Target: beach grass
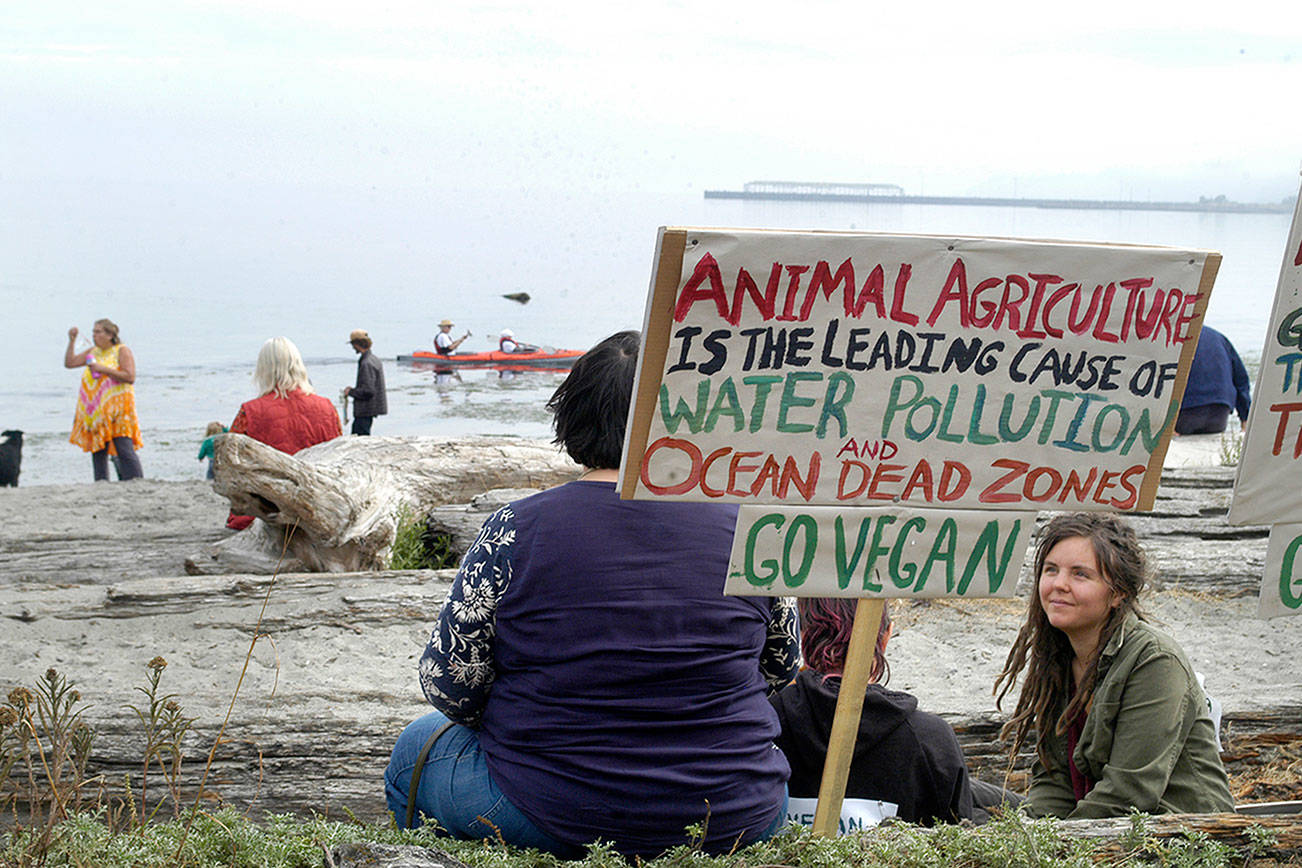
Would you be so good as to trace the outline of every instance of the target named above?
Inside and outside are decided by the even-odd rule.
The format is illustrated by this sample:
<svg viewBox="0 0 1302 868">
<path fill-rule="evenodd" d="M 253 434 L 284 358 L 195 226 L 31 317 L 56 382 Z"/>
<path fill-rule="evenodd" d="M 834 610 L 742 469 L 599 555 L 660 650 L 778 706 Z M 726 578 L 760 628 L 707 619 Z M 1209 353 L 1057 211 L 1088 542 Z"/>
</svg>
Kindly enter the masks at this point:
<svg viewBox="0 0 1302 868">
<path fill-rule="evenodd" d="M 563 864 L 548 854 L 511 847 L 499 841 L 456 841 L 439 835 L 433 823 L 413 831 L 399 831 L 393 823 L 272 815 L 255 819 L 229 806 L 216 806 L 204 796 L 205 767 L 196 787 L 184 787 L 180 743 L 194 722 L 181 709 L 180 698 L 161 687 L 167 663 L 159 656 L 147 663 L 140 700 L 124 706 L 138 721 L 143 739 L 139 773 L 112 783 L 86 770 L 95 732 L 81 721 L 82 698 L 70 679 L 50 668 L 32 688 L 14 687 L 0 710 L 0 866 L 88 866 L 122 868 L 237 866 L 331 866 L 331 848 L 349 842 L 437 848 L 472 867 L 541 868 Z M 723 855 L 708 855 L 699 846 L 705 835 L 699 826 L 685 830 L 684 843 L 652 859 L 626 859 L 604 843 L 591 846 L 583 859 L 569 864 L 587 868 L 622 868 L 631 864 L 651 868 L 745 868 L 863 866 L 953 866 L 957 868 L 1147 864 L 1195 868 L 1249 864 L 1254 853 L 1271 849 L 1269 835 L 1256 836 L 1248 853 L 1197 833 L 1174 837 L 1148 835 L 1142 815 L 1133 816 L 1130 831 L 1117 842 L 1096 842 L 1064 835 L 1054 820 L 1031 820 L 1014 811 L 982 826 L 944 825 L 931 829 L 895 822 L 833 839 L 815 837 L 806 829 L 791 826 L 771 840 Z"/>
</svg>

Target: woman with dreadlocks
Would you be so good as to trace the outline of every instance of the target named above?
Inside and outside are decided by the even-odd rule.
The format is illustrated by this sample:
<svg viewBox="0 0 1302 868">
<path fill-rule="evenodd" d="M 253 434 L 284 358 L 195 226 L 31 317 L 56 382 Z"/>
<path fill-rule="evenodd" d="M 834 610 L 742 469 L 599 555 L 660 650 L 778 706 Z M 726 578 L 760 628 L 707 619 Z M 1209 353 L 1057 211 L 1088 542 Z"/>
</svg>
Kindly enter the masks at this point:
<svg viewBox="0 0 1302 868">
<path fill-rule="evenodd" d="M 1054 517 L 1040 533 L 1035 560 L 1036 589 L 1029 597 L 1028 614 L 995 686 L 999 705 L 1023 672 L 1025 676 L 1015 712 L 1002 731 L 1005 738 L 1012 735 L 1014 757 L 1033 728 L 1036 754 L 1026 806 L 1031 815 L 1082 818 L 1124 816 L 1133 809 L 1148 813 L 1225 812 L 1233 807 L 1205 697 L 1187 658 L 1175 641 L 1151 627 L 1138 610 L 1137 599 L 1146 582 L 1147 564 L 1133 529 L 1110 515 L 1081 513 Z"/>
</svg>

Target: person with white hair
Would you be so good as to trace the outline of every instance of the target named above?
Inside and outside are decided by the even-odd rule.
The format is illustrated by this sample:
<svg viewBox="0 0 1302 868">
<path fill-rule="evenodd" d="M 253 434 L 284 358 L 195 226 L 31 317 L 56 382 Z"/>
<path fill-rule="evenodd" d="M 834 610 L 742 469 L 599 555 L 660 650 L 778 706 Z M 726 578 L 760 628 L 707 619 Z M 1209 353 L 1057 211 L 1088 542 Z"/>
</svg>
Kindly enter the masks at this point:
<svg viewBox="0 0 1302 868">
<path fill-rule="evenodd" d="M 500 332 L 499 339 L 499 347 L 500 351 L 508 353 L 521 353 L 536 352 L 538 348 L 532 345 L 523 343 L 516 340 L 513 330 L 509 328 L 505 328 Z"/>
<path fill-rule="evenodd" d="M 343 434 L 340 421 L 332 402 L 314 392 L 299 351 L 292 341 L 282 336 L 267 340 L 259 351 L 254 377 L 260 396 L 242 404 L 230 428 L 230 434 L 243 434 L 291 455 L 309 446 L 335 438 Z M 228 518 L 227 527 L 241 530 L 252 522 L 252 517 L 232 514 Z"/>
</svg>

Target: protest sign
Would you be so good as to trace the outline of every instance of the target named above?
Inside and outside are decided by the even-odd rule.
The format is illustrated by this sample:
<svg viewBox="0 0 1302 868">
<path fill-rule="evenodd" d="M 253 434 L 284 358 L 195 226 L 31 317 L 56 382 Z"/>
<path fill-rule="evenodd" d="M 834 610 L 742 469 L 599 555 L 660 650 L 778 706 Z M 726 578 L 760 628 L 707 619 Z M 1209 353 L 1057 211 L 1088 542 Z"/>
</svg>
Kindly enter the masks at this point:
<svg viewBox="0 0 1302 868">
<path fill-rule="evenodd" d="M 1227 520 L 1231 524 L 1302 523 L 1302 334 L 1302 199 L 1300 195 L 1286 247 L 1251 408 L 1232 501 Z"/>
<path fill-rule="evenodd" d="M 1259 597 L 1258 616 L 1264 619 L 1285 615 L 1302 614 L 1302 524 L 1282 524 L 1271 527 L 1265 563 L 1263 584 Z"/>
<path fill-rule="evenodd" d="M 1125 511 L 1149 508 L 1220 255 L 1170 248 L 960 237 L 662 228 L 620 484 L 624 498 L 966 509 L 1075 509 Z"/>
<path fill-rule="evenodd" d="M 744 505 L 740 507 L 724 594 L 871 598 L 926 597 L 1013 597 L 1028 541 L 1035 530 L 1035 513 L 926 510 Z"/>
</svg>

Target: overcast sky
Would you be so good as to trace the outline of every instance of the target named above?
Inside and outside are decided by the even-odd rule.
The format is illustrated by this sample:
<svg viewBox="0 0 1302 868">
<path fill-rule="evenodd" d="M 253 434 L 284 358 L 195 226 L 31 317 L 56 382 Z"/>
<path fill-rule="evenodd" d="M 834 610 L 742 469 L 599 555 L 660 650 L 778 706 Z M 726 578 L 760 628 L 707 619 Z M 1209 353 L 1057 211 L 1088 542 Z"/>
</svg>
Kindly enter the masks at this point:
<svg viewBox="0 0 1302 868">
<path fill-rule="evenodd" d="M 912 192 L 1174 198 L 1225 193 L 1236 199 L 1279 199 L 1296 193 L 1302 148 L 1302 12 L 1290 3 L 1097 2 L 1086 4 L 743 2 L 398 2 L 121 0 L 109 3 L 0 0 L 0 180 L 14 196 L 56 181 L 221 185 L 265 183 L 344 187 L 564 188 L 666 191 L 737 187 L 751 179 L 893 182 Z"/>
</svg>

